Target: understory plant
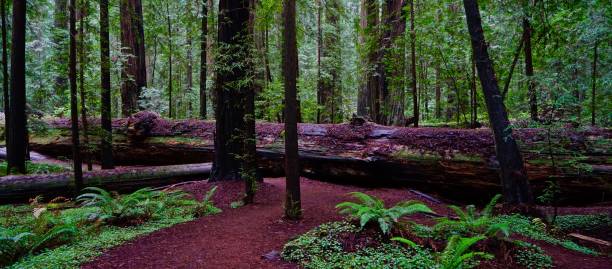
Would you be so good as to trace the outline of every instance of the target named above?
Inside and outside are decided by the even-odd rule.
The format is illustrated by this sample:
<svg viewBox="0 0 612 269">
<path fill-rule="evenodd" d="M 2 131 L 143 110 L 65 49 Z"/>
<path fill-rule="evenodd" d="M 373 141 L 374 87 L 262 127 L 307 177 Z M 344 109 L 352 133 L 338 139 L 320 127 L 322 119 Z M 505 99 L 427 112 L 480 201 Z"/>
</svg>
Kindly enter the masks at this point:
<svg viewBox="0 0 612 269">
<path fill-rule="evenodd" d="M 474 205 L 468 205 L 465 210 L 460 207 L 453 205 L 449 206 L 457 216 L 457 219 L 452 219 L 447 217 L 437 219 L 437 223 L 433 228 L 435 234 L 441 235 L 458 234 L 464 236 L 480 236 L 506 238 L 510 236 L 510 230 L 507 224 L 505 223 L 496 222 L 493 213 L 493 209 L 501 197 L 501 195 L 495 195 L 492 199 L 479 213 Z"/>
<path fill-rule="evenodd" d="M 377 222 L 381 232 L 385 235 L 388 235 L 398 224 L 402 217 L 419 213 L 433 214 L 433 211 L 423 203 L 416 201 L 403 201 L 390 208 L 386 208 L 383 200 L 360 192 L 353 192 L 349 194 L 359 201 L 357 202 L 344 202 L 335 206 L 339 209 L 341 214 L 347 214 L 354 218 L 359 220 L 361 228 L 363 228 L 370 223 Z"/>
<path fill-rule="evenodd" d="M 82 206 L 90 206 L 99 209 L 98 213 L 91 217 L 100 221 L 118 224 L 137 224 L 145 221 L 164 208 L 164 201 L 161 199 L 157 199 L 162 193 L 149 188 L 144 188 L 136 191 L 131 194 L 125 195 L 114 194 L 103 189 L 95 187 L 89 187 L 84 189 L 85 193 L 77 197 L 77 201 L 81 202 Z"/>
<path fill-rule="evenodd" d="M 51 247 L 71 241 L 77 233 L 77 227 L 73 224 L 62 224 L 54 227 L 46 232 L 39 234 L 32 232 L 21 232 L 11 236 L 12 231 L 4 228 L 0 228 L 0 266 L 6 266 L 11 264 L 17 260 L 22 256 L 27 254 L 31 255 L 48 247 Z"/>
<path fill-rule="evenodd" d="M 480 259 L 491 259 L 494 257 L 490 254 L 485 252 L 480 252 L 468 251 L 471 247 L 480 241 L 486 239 L 486 236 L 467 237 L 469 238 L 462 237 L 458 235 L 454 235 L 449 238 L 445 249 L 441 252 L 435 255 L 437 264 L 439 269 L 456 269 L 471 268 L 477 266 Z M 405 244 L 412 248 L 419 248 L 418 244 L 405 238 L 400 237 L 396 237 L 391 240 Z"/>
</svg>

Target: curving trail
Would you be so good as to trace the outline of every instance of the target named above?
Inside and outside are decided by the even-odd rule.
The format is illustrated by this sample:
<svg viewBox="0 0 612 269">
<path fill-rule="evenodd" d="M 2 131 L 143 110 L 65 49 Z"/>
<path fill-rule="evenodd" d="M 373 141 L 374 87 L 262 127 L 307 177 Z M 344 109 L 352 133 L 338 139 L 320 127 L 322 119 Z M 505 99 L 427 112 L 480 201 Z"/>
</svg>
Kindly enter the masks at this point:
<svg viewBox="0 0 612 269">
<path fill-rule="evenodd" d="M 274 250 L 280 252 L 286 241 L 324 222 L 341 219 L 333 206 L 348 198 L 343 194 L 354 191 L 361 191 L 378 196 L 390 204 L 398 201 L 411 199 L 426 200 L 414 193 L 399 189 L 366 189 L 357 187 L 337 185 L 305 179 L 301 180 L 304 217 L 300 222 L 284 221 L 282 217 L 285 185 L 283 179 L 267 179 L 259 187 L 255 204 L 235 209 L 229 209 L 229 203 L 238 200 L 243 186 L 241 182 L 219 183 L 215 203 L 225 211 L 217 215 L 205 217 L 186 223 L 177 225 L 139 238 L 127 244 L 112 249 L 93 261 L 82 266 L 82 268 L 208 268 L 297 268 L 296 265 L 280 261 L 277 255 L 273 255 Z M 607 268 L 612 259 L 606 258 L 595 258 L 557 249 L 553 255 L 563 255 L 556 268 L 574 268 L 572 264 L 580 264 L 580 268 Z M 181 187 L 200 196 L 212 186 L 204 181 Z M 437 213 L 449 214 L 444 204 L 437 204 L 433 201 L 426 201 Z M 421 216 L 419 222 L 430 222 L 428 218 Z M 273 258 L 262 258 L 267 254 Z"/>
</svg>

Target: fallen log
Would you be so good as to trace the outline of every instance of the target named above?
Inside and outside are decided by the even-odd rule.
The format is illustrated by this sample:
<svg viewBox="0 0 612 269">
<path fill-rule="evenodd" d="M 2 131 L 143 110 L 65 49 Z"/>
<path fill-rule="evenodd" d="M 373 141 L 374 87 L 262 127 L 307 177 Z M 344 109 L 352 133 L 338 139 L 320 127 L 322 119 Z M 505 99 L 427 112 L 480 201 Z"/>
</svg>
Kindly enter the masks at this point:
<svg viewBox="0 0 612 269">
<path fill-rule="evenodd" d="M 209 176 L 211 168 L 211 163 L 198 164 L 176 165 L 169 166 L 149 167 L 120 168 L 113 170 L 108 170 L 89 172 L 84 173 L 84 182 L 86 186 L 101 187 L 108 190 L 124 192 L 125 191 L 131 191 L 145 187 L 152 187 L 178 183 L 195 179 L 205 179 Z M 13 175 L 0 178 L 0 203 L 5 203 L 21 201 L 27 201 L 27 199 L 40 195 L 50 198 L 57 196 L 69 196 L 75 193 L 73 173 L 62 173 L 60 174 L 38 175 Z"/>
<path fill-rule="evenodd" d="M 462 196 L 471 201 L 477 200 L 486 201 L 494 194 L 499 192 L 498 166 L 494 152 L 494 143 L 489 129 L 470 130 L 437 128 L 410 128 L 381 126 L 365 122 L 357 124 L 299 124 L 300 157 L 303 175 L 315 179 L 330 180 L 341 183 L 376 186 L 400 185 L 443 194 L 450 193 L 458 199 Z M 558 180 L 562 191 L 562 203 L 570 204 L 612 201 L 612 150 L 607 146 L 612 138 L 612 131 L 608 129 L 566 130 L 552 135 L 554 149 L 547 148 L 548 143 L 546 129 L 518 129 L 514 132 L 521 145 L 530 180 L 536 195 L 541 194 L 546 185 L 546 181 Z M 190 120 L 182 121 L 169 121 L 148 114 L 137 118 L 114 120 L 114 142 L 115 162 L 120 165 L 164 165 L 209 162 L 213 159 L 214 122 Z M 257 139 L 260 168 L 264 176 L 283 176 L 283 124 L 257 123 Z M 70 140 L 60 133 L 68 131 L 69 121 L 56 120 L 49 125 L 57 130 L 54 137 L 31 137 L 31 148 L 38 152 L 55 157 L 64 156 L 70 158 Z M 95 146 L 90 153 L 94 158 L 99 155 Z M 140 117 L 147 124 L 137 124 Z"/>
</svg>

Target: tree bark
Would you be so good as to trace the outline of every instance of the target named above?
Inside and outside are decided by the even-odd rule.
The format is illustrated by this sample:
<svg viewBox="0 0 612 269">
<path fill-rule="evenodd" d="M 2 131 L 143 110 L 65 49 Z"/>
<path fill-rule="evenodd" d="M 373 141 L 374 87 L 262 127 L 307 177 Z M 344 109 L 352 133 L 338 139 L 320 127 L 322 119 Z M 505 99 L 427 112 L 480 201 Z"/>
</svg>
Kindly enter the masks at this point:
<svg viewBox="0 0 612 269">
<path fill-rule="evenodd" d="M 250 128 L 249 123 L 255 120 L 247 122 L 246 118 L 248 113 L 250 83 L 246 83 L 250 52 L 248 34 L 249 0 L 220 0 L 219 4 L 218 35 L 218 55 L 224 55 L 216 58 L 216 64 L 224 67 L 217 70 L 215 88 L 216 103 L 216 117 L 215 150 L 211 181 L 238 180 L 248 180 L 252 175 L 245 175 L 244 158 L 248 155 L 246 141 L 255 137 L 247 137 Z"/>
<path fill-rule="evenodd" d="M 78 113 L 77 88 L 77 66 L 77 50 L 76 37 L 77 33 L 76 26 L 76 0 L 70 0 L 69 9 L 70 17 L 69 21 L 70 37 L 69 70 L 70 97 L 71 107 L 72 153 L 73 151 L 73 166 L 75 185 L 75 193 L 79 192 L 83 187 L 82 165 L 78 121 L 79 120 Z"/>
<path fill-rule="evenodd" d="M 442 117 L 441 96 L 442 95 L 441 90 L 441 82 L 439 66 L 436 63 L 435 70 L 435 115 L 436 119 L 440 119 Z"/>
<path fill-rule="evenodd" d="M 68 60 L 66 53 L 68 49 L 68 43 L 67 45 L 68 36 L 69 18 L 67 14 L 68 8 L 68 0 L 55 0 L 54 15 L 54 28 L 61 31 L 56 31 L 52 38 L 54 45 L 54 55 L 53 60 L 59 63 L 66 63 Z M 67 80 L 67 70 L 65 69 L 65 65 L 57 64 L 55 71 L 58 73 L 54 79 L 54 94 L 58 97 L 55 103 L 58 106 L 62 106 L 66 103 L 61 97 L 66 93 L 68 85 Z"/>
<path fill-rule="evenodd" d="M 120 0 L 121 26 L 121 33 L 122 53 L 128 56 L 127 60 L 124 64 L 122 75 L 121 98 L 122 96 L 122 113 L 125 118 L 139 110 L 139 106 L 138 102 L 142 88 L 147 87 L 146 80 L 146 64 L 143 21 L 143 16 L 141 0 Z"/>
<path fill-rule="evenodd" d="M 170 3 L 166 2 L 166 18 L 168 38 L 168 47 L 169 51 L 168 58 L 168 65 L 169 69 L 168 80 L 168 115 L 170 119 L 174 118 L 173 107 L 173 69 L 172 71 L 173 63 L 172 59 L 173 55 L 173 43 L 172 41 L 173 37 L 172 28 L 172 24 L 170 16 L 169 4 Z"/>
<path fill-rule="evenodd" d="M 199 85 L 200 89 L 199 91 L 200 111 L 199 115 L 200 119 L 207 119 L 207 101 L 206 90 L 207 74 L 207 51 L 208 19 L 208 9 L 206 0 L 203 0 L 202 5 L 201 33 L 200 48 L 200 80 Z"/>
<path fill-rule="evenodd" d="M 414 20 L 415 19 L 414 6 L 414 0 L 410 0 L 410 35 L 411 57 L 411 83 L 413 99 L 413 107 L 414 127 L 418 127 L 419 123 L 419 103 L 417 91 L 416 61 L 416 36 Z"/>
<path fill-rule="evenodd" d="M 111 96 L 110 54 L 109 29 L 109 6 L 109 0 L 100 0 L 100 32 L 101 72 L 101 125 L 102 129 L 101 146 L 101 163 L 102 169 L 114 169 L 113 159 L 112 136 Z"/>
<path fill-rule="evenodd" d="M 594 126 L 596 125 L 596 99 L 597 77 L 597 72 L 598 50 L 598 41 L 596 41 L 595 46 L 594 44 L 592 71 L 592 83 L 591 104 L 591 125 Z"/>
<path fill-rule="evenodd" d="M 27 145 L 27 119 L 25 111 L 26 105 L 26 85 L 25 46 L 26 24 L 26 1 L 13 0 L 13 10 L 12 21 L 13 25 L 12 34 L 11 63 L 11 84 L 9 100 L 10 104 L 9 119 L 9 126 L 12 128 L 7 130 L 9 133 L 8 154 L 7 159 L 8 167 L 8 171 L 15 169 L 20 173 L 26 173 Z"/>
<path fill-rule="evenodd" d="M 9 82 L 10 78 L 8 72 L 8 63 L 7 40 L 6 12 L 6 0 L 0 0 L 0 8 L 2 40 L 2 63 L 3 85 L 3 106 L 5 117 L 5 142 L 8 146 L 9 142 L 9 133 L 10 128 L 9 126 L 10 122 L 9 118 L 10 114 L 9 103 Z"/>
<path fill-rule="evenodd" d="M 531 35 L 532 31 L 531 26 L 529 21 L 526 17 L 523 21 L 523 27 L 525 38 L 524 42 L 525 64 L 525 70 L 528 82 L 528 91 L 529 99 L 530 115 L 533 121 L 538 121 L 537 96 L 535 86 L 533 79 L 534 72 L 533 67 L 532 56 Z"/>
<path fill-rule="evenodd" d="M 507 113 L 498 86 L 492 62 L 489 56 L 485 39 L 477 0 L 464 0 L 464 7 L 473 50 L 480 79 L 484 94 L 492 130 L 493 130 L 497 160 L 499 161 L 502 190 L 507 203 L 512 204 L 527 204 L 532 202 L 532 196 L 526 172 L 518 146 L 512 134 L 512 130 L 510 127 Z"/>
<path fill-rule="evenodd" d="M 82 0 L 79 15 L 78 53 L 79 55 L 79 88 L 81 108 L 81 120 L 83 131 L 83 142 L 85 149 L 86 147 L 85 161 L 87 164 L 87 168 L 89 172 L 93 169 L 92 164 L 91 157 L 89 151 L 89 142 L 87 114 L 85 80 L 86 59 L 85 55 L 86 53 L 85 34 L 85 19 L 87 15 L 88 4 L 88 0 Z"/>
<path fill-rule="evenodd" d="M 295 0 L 283 0 L 283 18 L 284 22 L 283 35 L 283 64 L 285 100 L 285 173 L 287 182 L 286 187 L 285 216 L 290 219 L 299 219 L 301 215 L 300 174 L 298 148 L 298 136 L 297 123 L 298 119 L 297 100 L 297 81 L 298 65 L 296 29 L 296 15 Z"/>
</svg>

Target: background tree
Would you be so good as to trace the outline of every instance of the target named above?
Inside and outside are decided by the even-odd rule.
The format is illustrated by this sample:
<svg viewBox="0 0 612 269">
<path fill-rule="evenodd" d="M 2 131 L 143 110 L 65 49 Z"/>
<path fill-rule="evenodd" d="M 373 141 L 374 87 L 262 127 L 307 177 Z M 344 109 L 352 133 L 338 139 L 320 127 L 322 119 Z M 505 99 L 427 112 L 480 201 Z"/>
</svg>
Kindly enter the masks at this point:
<svg viewBox="0 0 612 269">
<path fill-rule="evenodd" d="M 298 118 L 297 99 L 297 79 L 298 68 L 297 64 L 298 60 L 297 55 L 296 23 L 295 18 L 296 11 L 295 0 L 283 0 L 283 41 L 283 71 L 285 94 L 285 160 L 286 190 L 285 213 L 286 217 L 290 219 L 297 219 L 301 217 L 300 174 L 298 146 L 298 137 L 297 122 Z"/>
<path fill-rule="evenodd" d="M 0 0 L 1 31 L 2 37 L 2 64 L 3 86 L 3 107 L 5 115 L 5 130 L 8 130 L 10 129 L 9 124 L 10 120 L 9 119 L 9 80 L 8 67 L 7 34 L 6 11 L 6 0 Z M 6 144 L 9 144 L 9 132 L 5 131 L 5 140 Z"/>
<path fill-rule="evenodd" d="M 508 116 L 498 86 L 493 65 L 487 50 L 487 44 L 484 37 L 481 18 L 477 0 L 463 0 L 469 32 L 480 79 L 484 94 L 490 122 L 493 131 L 496 148 L 496 155 L 500 165 L 500 173 L 504 197 L 507 203 L 514 204 L 524 204 L 532 202 L 532 198 L 526 171 L 524 167 L 522 157 L 517 144 L 512 135 L 512 129 L 509 124 Z"/>
<path fill-rule="evenodd" d="M 208 25 L 208 10 L 206 0 L 203 0 L 202 5 L 201 20 L 201 24 L 200 57 L 200 80 L 199 85 L 200 89 L 199 93 L 200 113 L 200 119 L 207 119 L 207 108 L 206 104 L 207 100 L 206 84 L 207 80 L 207 47 Z"/>
<path fill-rule="evenodd" d="M 141 0 L 120 0 L 121 20 L 121 42 L 123 49 L 123 54 L 128 55 L 123 67 L 121 93 L 122 101 L 122 115 L 126 117 L 139 110 L 139 106 L 138 102 L 142 88 L 147 86 L 146 79 L 145 44 L 143 22 L 143 14 Z"/>
<path fill-rule="evenodd" d="M 76 26 L 76 0 L 70 0 L 69 5 L 69 17 L 70 41 L 69 64 L 69 73 L 70 95 L 71 119 L 72 141 L 73 167 L 76 191 L 80 191 L 83 187 L 82 164 L 80 151 L 78 105 L 77 96 L 77 50 L 76 37 L 77 33 Z"/>
</svg>

